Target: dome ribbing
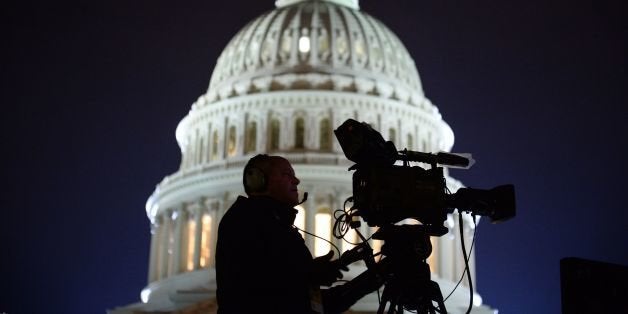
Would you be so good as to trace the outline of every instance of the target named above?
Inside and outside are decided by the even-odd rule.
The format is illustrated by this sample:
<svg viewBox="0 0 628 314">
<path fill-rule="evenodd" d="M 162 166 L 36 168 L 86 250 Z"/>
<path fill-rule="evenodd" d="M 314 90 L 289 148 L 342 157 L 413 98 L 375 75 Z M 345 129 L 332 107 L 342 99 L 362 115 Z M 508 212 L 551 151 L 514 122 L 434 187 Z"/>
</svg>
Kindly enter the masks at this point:
<svg viewBox="0 0 628 314">
<path fill-rule="evenodd" d="M 249 23 L 233 38 L 221 54 L 211 77 L 209 88 L 201 105 L 237 96 L 279 90 L 328 90 L 347 91 L 393 99 L 417 106 L 425 105 L 421 82 L 413 60 L 400 40 L 381 22 L 367 14 L 347 6 L 331 2 L 310 0 L 280 7 L 266 13 Z"/>
</svg>

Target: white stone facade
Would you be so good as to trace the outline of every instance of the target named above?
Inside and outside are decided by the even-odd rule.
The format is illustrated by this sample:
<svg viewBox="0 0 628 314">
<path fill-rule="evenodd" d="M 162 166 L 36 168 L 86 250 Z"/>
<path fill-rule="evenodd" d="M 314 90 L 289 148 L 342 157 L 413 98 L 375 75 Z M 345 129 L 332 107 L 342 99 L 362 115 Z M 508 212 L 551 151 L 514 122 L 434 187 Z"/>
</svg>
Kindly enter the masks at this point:
<svg viewBox="0 0 628 314">
<path fill-rule="evenodd" d="M 359 10 L 357 1 L 278 0 L 276 10 L 267 12 L 248 24 L 233 38 L 217 61 L 207 93 L 199 97 L 177 128 L 176 135 L 182 154 L 180 169 L 163 179 L 149 199 L 146 207 L 152 230 L 148 285 L 142 293 L 143 305 L 130 306 L 126 309 L 173 311 L 214 296 L 215 286 L 213 265 L 217 228 L 220 219 L 238 195 L 242 194 L 242 168 L 251 156 L 262 153 L 282 155 L 291 161 L 301 182 L 300 189 L 309 193 L 309 200 L 301 206 L 301 226 L 312 233 L 322 229 L 316 224 L 318 215 L 333 215 L 333 210 L 343 208 L 343 203 L 351 194 L 351 172 L 346 171 L 353 162 L 347 161 L 332 131 L 348 118 L 368 122 L 386 138 L 393 141 L 398 148 L 430 152 L 450 151 L 454 141 L 453 132 L 443 120 L 436 107 L 425 97 L 414 62 L 399 39 L 380 22 Z M 429 261 L 434 277 L 446 296 L 461 276 L 464 269 L 457 220 L 450 216 L 445 225 L 451 230 L 448 235 L 432 239 L 434 249 Z M 451 313 L 464 312 L 468 301 L 468 289 L 461 287 L 446 304 Z M 355 306 L 355 310 L 373 311 L 377 309 L 376 297 L 371 295 Z M 448 176 L 449 190 L 456 191 L 462 184 Z M 317 240 L 306 235 L 306 243 L 314 253 Z M 346 277 L 352 278 L 365 268 L 357 264 Z M 464 232 L 468 248 L 473 229 L 467 226 Z M 364 223 L 360 230 L 368 237 L 374 231 Z M 334 244 L 344 248 L 341 240 L 329 238 Z M 479 313 L 490 312 L 486 306 L 478 307 Z M 471 260 L 472 274 L 475 268 L 473 254 Z M 125 309 L 121 308 L 113 313 L 124 313 Z"/>
</svg>

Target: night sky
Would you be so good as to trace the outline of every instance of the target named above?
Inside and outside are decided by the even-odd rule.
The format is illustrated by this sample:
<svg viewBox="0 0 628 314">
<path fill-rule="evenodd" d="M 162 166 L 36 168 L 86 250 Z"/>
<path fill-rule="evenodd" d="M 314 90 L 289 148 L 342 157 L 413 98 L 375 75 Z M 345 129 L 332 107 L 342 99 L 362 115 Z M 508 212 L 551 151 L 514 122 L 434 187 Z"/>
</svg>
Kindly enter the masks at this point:
<svg viewBox="0 0 628 314">
<path fill-rule="evenodd" d="M 232 36 L 252 19 L 275 7 L 273 0 L 185 1 L 53 1 L 2 5 L 1 118 L 2 170 L 0 234 L 0 313 L 103 313 L 107 309 L 139 301 L 139 292 L 146 285 L 150 235 L 144 204 L 158 182 L 178 169 L 180 154 L 173 132 L 196 98 L 205 92 L 216 60 Z M 570 256 L 628 265 L 628 208 L 624 180 L 628 177 L 626 151 L 628 128 L 628 10 L 624 0 L 567 0 L 495 1 L 361 0 L 361 9 L 381 20 L 399 36 L 416 62 L 427 97 L 437 106 L 457 137 L 453 151 L 473 153 L 476 163 L 470 170 L 452 170 L 452 175 L 471 187 L 488 188 L 508 182 L 516 185 L 518 217 L 496 226 L 482 221 L 478 232 L 476 285 L 485 302 L 505 313 L 558 313 L 560 309 L 559 259 Z"/>
</svg>

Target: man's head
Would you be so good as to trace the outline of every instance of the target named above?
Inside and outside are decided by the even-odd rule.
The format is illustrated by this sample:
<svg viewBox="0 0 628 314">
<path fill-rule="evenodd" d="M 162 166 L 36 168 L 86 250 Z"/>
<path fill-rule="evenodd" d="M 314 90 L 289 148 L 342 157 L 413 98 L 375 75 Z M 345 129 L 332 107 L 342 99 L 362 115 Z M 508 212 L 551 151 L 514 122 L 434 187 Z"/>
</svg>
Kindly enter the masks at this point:
<svg viewBox="0 0 628 314">
<path fill-rule="evenodd" d="M 290 206 L 295 206 L 298 202 L 298 193 L 297 186 L 301 181 L 296 177 L 293 169 L 288 160 L 282 157 L 265 155 L 260 154 L 250 159 L 245 167 L 243 175 L 243 182 L 246 194 L 250 196 L 267 196 Z"/>
</svg>

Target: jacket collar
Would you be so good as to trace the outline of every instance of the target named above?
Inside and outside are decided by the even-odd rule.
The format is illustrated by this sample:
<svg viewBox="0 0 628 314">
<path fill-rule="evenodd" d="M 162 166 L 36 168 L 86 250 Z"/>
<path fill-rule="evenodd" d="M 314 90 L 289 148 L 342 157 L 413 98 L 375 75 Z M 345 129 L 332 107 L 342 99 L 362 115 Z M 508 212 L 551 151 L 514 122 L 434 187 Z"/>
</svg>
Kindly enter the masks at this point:
<svg viewBox="0 0 628 314">
<path fill-rule="evenodd" d="M 276 200 L 266 196 L 250 196 L 248 199 L 252 206 L 257 207 L 256 210 L 269 211 L 274 215 L 277 220 L 284 224 L 293 225 L 295 219 L 298 212 L 296 209 Z"/>
</svg>

